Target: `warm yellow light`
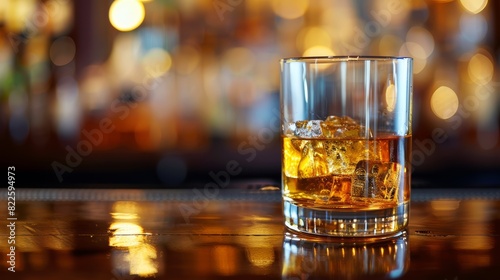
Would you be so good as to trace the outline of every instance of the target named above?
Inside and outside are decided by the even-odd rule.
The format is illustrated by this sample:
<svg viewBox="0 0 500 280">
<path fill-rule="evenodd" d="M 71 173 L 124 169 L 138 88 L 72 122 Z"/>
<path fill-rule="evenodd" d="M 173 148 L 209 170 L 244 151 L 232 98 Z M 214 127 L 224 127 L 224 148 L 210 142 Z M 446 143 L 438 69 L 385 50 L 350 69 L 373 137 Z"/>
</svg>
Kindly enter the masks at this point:
<svg viewBox="0 0 500 280">
<path fill-rule="evenodd" d="M 151 277 L 155 276 L 158 272 L 158 268 L 155 259 L 157 259 L 157 252 L 155 247 L 150 244 L 144 243 L 139 246 L 129 247 L 129 252 L 130 275 L 138 275 L 144 277 Z"/>
<path fill-rule="evenodd" d="M 491 81 L 494 73 L 494 66 L 492 61 L 486 56 L 482 54 L 478 53 L 473 56 L 470 60 L 467 68 L 469 76 L 476 84 L 482 85 L 486 84 Z"/>
<path fill-rule="evenodd" d="M 386 90 L 385 97 L 387 105 L 387 109 L 390 113 L 391 112 L 394 110 L 396 102 L 396 95 L 395 88 L 394 84 L 390 84 L 387 88 Z"/>
<path fill-rule="evenodd" d="M 109 18 L 111 23 L 113 27 L 120 31 L 130 31 L 136 29 L 143 21 L 145 17 L 145 10 L 144 6 L 141 1 L 133 0 L 115 0 L 111 5 L 109 12 Z"/>
<path fill-rule="evenodd" d="M 404 44 L 413 58 L 424 59 L 426 59 L 427 56 L 423 47 L 417 43 L 412 42 L 408 42 Z"/>
<path fill-rule="evenodd" d="M 486 6 L 488 2 L 488 0 L 460 0 L 460 2 L 466 11 L 476 14 L 482 11 Z"/>
<path fill-rule="evenodd" d="M 154 78 L 160 76 L 167 72 L 171 68 L 172 60 L 170 54 L 166 51 L 162 49 L 158 48 L 154 48 L 149 51 L 142 60 L 144 68 L 148 76 Z"/>
<path fill-rule="evenodd" d="M 418 56 L 418 58 L 427 58 L 433 53 L 435 45 L 434 39 L 431 33 L 425 28 L 416 26 L 411 28 L 408 32 L 406 36 L 406 41 L 408 42 L 408 46 L 409 50 L 413 55 Z"/>
<path fill-rule="evenodd" d="M 417 74 L 423 71 L 427 64 L 427 60 L 426 56 L 425 51 L 422 47 L 416 43 L 408 42 L 406 42 L 401 46 L 399 54 L 402 56 L 409 56 L 413 57 L 413 74 Z"/>
<path fill-rule="evenodd" d="M 3 4 L 0 4 L 3 11 L 4 23 L 7 30 L 13 32 L 20 32 L 27 27 L 28 23 L 31 32 L 36 32 L 43 28 L 47 23 L 45 20 L 39 20 L 35 17 L 35 13 L 38 1 L 34 0 L 8 1 L 2 0 Z"/>
<path fill-rule="evenodd" d="M 451 117 L 456 113 L 458 109 L 459 101 L 456 93 L 450 88 L 445 86 L 442 86 L 435 90 L 431 97 L 430 105 L 433 112 L 436 116 L 442 119 L 447 119 Z"/>
<path fill-rule="evenodd" d="M 300 34 L 297 38 L 298 41 L 297 44 L 301 50 L 306 50 L 312 47 L 321 45 L 322 46 L 329 47 L 331 44 L 331 38 L 327 31 L 323 28 L 317 27 L 308 28 L 303 30 L 302 34 Z"/>
<path fill-rule="evenodd" d="M 261 267 L 262 268 L 267 267 L 273 264 L 275 260 L 275 256 L 273 248 L 269 246 L 270 247 L 250 247 L 246 248 L 246 251 L 247 257 L 250 262 L 253 265 L 257 267 Z"/>
<path fill-rule="evenodd" d="M 271 4 L 273 11 L 279 16 L 286 19 L 295 19 L 300 17 L 304 15 L 309 5 L 309 0 L 297 0 L 293 1 L 285 0 L 272 0 Z"/>
<path fill-rule="evenodd" d="M 390 35 L 392 34 L 388 34 L 384 35 L 379 39 L 377 47 L 378 47 L 377 50 L 380 55 L 388 55 L 393 54 L 398 51 L 401 45 L 402 45 L 402 41 L 398 36 Z"/>
<path fill-rule="evenodd" d="M 65 1 L 57 0 L 49 0 L 45 2 L 45 7 L 47 10 L 48 16 L 50 19 L 50 25 L 53 32 L 57 34 L 61 34 L 65 33 L 72 28 L 74 17 L 73 19 L 74 9 L 74 1 L 70 1 L 66 0 Z"/>
<path fill-rule="evenodd" d="M 0 1 L 0 22 L 4 22 L 5 20 L 7 10 L 8 2 L 4 1 Z"/>
<path fill-rule="evenodd" d="M 315 46 L 313 46 L 304 51 L 303 56 L 334 56 L 335 54 L 331 48 L 325 46 L 319 45 Z"/>
<path fill-rule="evenodd" d="M 127 222 L 115 222 L 110 225 L 109 230 L 112 234 L 109 240 L 109 246 L 114 247 L 128 247 L 137 246 L 145 242 L 143 240 L 144 237 L 143 232 L 143 228 L 135 223 Z"/>
</svg>

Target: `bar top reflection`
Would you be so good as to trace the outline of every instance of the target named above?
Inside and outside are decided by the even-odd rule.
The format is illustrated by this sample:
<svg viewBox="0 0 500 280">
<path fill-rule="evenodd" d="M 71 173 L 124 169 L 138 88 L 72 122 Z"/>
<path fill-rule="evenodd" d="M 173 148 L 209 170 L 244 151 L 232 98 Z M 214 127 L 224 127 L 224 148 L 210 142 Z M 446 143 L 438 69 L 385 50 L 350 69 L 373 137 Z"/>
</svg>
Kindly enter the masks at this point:
<svg viewBox="0 0 500 280">
<path fill-rule="evenodd" d="M 244 191 L 225 189 L 216 199 L 205 201 L 201 209 L 187 218 L 182 208 L 192 204 L 189 191 L 167 190 L 19 190 L 16 204 L 17 216 L 15 231 L 15 273 L 8 270 L 11 248 L 8 242 L 9 232 L 5 230 L 0 231 L 0 250 L 2 254 L 1 279 L 156 279 L 416 279 L 496 279 L 491 274 L 500 271 L 500 252 L 495 249 L 500 240 L 500 192 L 493 189 L 479 196 L 473 195 L 440 197 L 424 190 L 414 190 L 409 229 L 399 236 L 380 240 L 328 239 L 295 233 L 284 229 L 280 191 Z M 3 229 L 9 224 L 3 211 L 0 215 Z"/>
</svg>

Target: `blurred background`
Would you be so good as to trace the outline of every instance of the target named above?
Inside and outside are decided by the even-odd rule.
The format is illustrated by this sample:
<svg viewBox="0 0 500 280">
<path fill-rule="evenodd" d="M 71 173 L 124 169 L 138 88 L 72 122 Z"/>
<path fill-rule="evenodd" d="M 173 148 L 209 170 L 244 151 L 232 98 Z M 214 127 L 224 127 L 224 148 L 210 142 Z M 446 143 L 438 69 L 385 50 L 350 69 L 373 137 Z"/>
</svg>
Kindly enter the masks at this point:
<svg viewBox="0 0 500 280">
<path fill-rule="evenodd" d="M 415 187 L 500 186 L 500 2 L 489 0 L 318 0 L 149 0 L 1 0 L 0 8 L 0 157 L 4 167 L 16 166 L 16 182 L 20 185 L 36 187 L 124 185 L 172 187 L 185 186 L 224 177 L 221 172 L 229 173 L 231 182 L 260 181 L 280 182 L 279 105 L 279 59 L 283 57 L 321 55 L 398 55 L 414 57 L 413 176 Z"/>
</svg>

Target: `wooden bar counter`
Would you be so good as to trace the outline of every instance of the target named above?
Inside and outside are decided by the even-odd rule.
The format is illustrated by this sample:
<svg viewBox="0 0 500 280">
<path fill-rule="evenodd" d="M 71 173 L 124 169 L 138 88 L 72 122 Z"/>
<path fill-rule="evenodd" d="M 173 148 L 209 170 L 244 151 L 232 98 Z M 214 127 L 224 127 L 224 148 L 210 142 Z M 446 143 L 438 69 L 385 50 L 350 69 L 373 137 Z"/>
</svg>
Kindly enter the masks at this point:
<svg viewBox="0 0 500 280">
<path fill-rule="evenodd" d="M 8 211 L 7 190 L 0 195 L 1 212 L 0 249 L 1 254 L 0 279 L 86 279 L 99 280 L 168 279 L 439 279 L 500 279 L 500 189 L 413 189 L 409 228 L 399 236 L 376 241 L 370 240 L 332 239 L 298 235 L 283 228 L 280 189 L 256 184 L 245 187 L 218 189 L 191 188 L 170 190 L 130 188 L 116 189 L 31 189 L 17 188 L 15 195 L 15 207 L 12 213 Z"/>
</svg>

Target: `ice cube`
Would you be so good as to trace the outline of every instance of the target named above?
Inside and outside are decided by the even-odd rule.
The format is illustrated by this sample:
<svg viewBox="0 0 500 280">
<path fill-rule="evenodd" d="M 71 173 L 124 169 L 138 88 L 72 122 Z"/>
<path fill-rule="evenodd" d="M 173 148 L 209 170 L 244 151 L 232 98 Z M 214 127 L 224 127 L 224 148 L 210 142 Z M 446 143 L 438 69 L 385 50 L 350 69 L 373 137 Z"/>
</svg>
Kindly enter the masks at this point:
<svg viewBox="0 0 500 280">
<path fill-rule="evenodd" d="M 342 117 L 331 115 L 332 116 L 328 116 L 325 120 L 325 122 L 331 123 L 337 125 L 358 125 L 358 124 L 355 120 L 350 117 L 346 116 L 342 116 Z"/>
<path fill-rule="evenodd" d="M 324 176 L 329 174 L 328 167 L 327 157 L 326 152 L 321 141 L 307 141 L 302 149 L 302 156 L 298 168 L 298 178 L 308 178 L 315 177 Z"/>
<path fill-rule="evenodd" d="M 333 175 L 332 187 L 331 189 L 330 196 L 330 200 L 333 201 L 339 201 L 343 202 L 349 199 L 351 195 L 351 176 L 347 175 Z"/>
<path fill-rule="evenodd" d="M 321 122 L 321 126 L 324 136 L 330 138 L 351 138 L 368 137 L 372 137 L 372 132 L 366 129 L 366 127 L 361 125 L 353 119 L 347 116 L 337 117 L 339 116 L 328 116 L 325 121 Z"/>
<path fill-rule="evenodd" d="M 350 175 L 354 172 L 357 163 L 361 160 L 381 160 L 381 146 L 373 141 L 361 140 L 350 140 L 346 139 L 342 140 L 337 140 L 333 139 L 331 140 L 327 140 L 324 145 L 328 156 L 327 157 L 329 165 L 330 173 L 339 174 L 346 174 Z"/>
<path fill-rule="evenodd" d="M 295 132 L 295 136 L 307 138 L 315 138 L 319 137 L 323 135 L 321 125 L 322 121 L 320 120 L 310 120 L 308 121 L 297 121 L 295 124 L 296 127 Z"/>
<path fill-rule="evenodd" d="M 397 201 L 398 195 L 398 189 L 400 184 L 401 174 L 401 167 L 398 163 L 390 162 L 384 162 L 372 160 L 362 160 L 357 163 L 353 176 L 352 174 L 352 186 L 351 193 L 352 197 L 369 198 L 374 198 L 392 201 Z"/>
<path fill-rule="evenodd" d="M 383 178 L 383 184 L 379 188 L 379 197 L 385 199 L 389 200 L 398 201 L 398 190 L 403 187 L 401 185 L 401 181 L 404 177 L 404 174 L 402 174 L 404 171 L 400 164 L 392 162 L 385 164 L 386 169 L 385 170 L 385 175 Z"/>
<path fill-rule="evenodd" d="M 296 130 L 296 124 L 295 122 L 291 122 L 283 125 L 284 127 L 284 134 L 287 135 L 294 135 Z"/>
</svg>

